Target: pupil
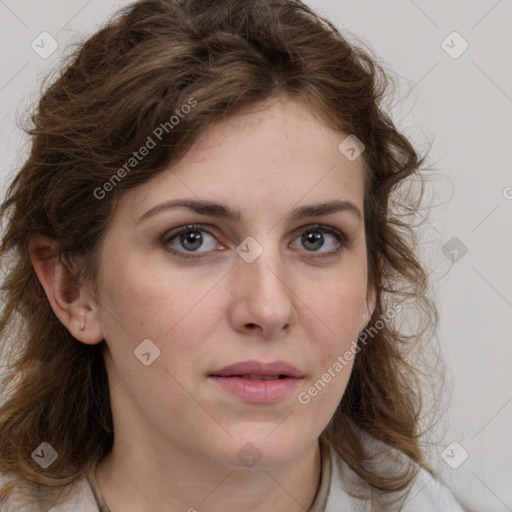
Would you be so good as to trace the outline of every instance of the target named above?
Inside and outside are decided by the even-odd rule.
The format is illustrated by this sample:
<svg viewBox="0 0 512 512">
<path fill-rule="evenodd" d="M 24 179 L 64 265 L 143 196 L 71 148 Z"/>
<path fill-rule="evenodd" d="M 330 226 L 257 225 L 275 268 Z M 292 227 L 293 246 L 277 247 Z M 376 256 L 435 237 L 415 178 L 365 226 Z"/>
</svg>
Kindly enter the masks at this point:
<svg viewBox="0 0 512 512">
<path fill-rule="evenodd" d="M 316 249 L 320 248 L 323 244 L 323 236 L 321 233 L 317 232 L 310 232 L 307 234 L 303 235 L 303 241 L 305 244 L 310 243 L 314 245 L 314 249 Z"/>
<path fill-rule="evenodd" d="M 187 249 L 193 250 L 197 249 L 201 246 L 202 240 L 202 235 L 197 231 L 191 231 L 185 234 L 182 234 L 181 241 Z"/>
</svg>

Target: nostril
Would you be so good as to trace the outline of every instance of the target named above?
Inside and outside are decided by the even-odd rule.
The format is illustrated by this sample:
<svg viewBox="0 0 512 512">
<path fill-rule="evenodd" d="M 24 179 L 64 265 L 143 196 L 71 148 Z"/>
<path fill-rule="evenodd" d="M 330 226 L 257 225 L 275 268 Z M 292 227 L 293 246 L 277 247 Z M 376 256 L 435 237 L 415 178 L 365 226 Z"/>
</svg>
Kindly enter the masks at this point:
<svg viewBox="0 0 512 512">
<path fill-rule="evenodd" d="M 247 327 L 251 328 L 251 329 L 257 326 L 255 325 L 257 324 L 252 323 L 248 323 L 250 324 L 247 324 Z"/>
</svg>

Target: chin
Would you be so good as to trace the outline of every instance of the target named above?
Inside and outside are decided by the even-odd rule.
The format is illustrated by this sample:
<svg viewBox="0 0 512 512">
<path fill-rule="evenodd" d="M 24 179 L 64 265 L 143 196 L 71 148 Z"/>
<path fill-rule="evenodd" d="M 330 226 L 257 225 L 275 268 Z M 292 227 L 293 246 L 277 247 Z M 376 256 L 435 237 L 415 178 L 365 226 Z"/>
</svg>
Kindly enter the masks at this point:
<svg viewBox="0 0 512 512">
<path fill-rule="evenodd" d="M 275 431 L 269 435 L 270 429 L 266 430 L 265 435 L 257 434 L 252 435 L 246 430 L 244 435 L 236 436 L 229 441 L 229 446 L 228 450 L 224 451 L 222 458 L 225 465 L 231 469 L 261 469 L 268 470 L 277 469 L 287 465 L 301 455 L 303 451 L 316 441 L 316 438 L 310 439 L 305 439 L 297 432 L 296 436 L 287 426 L 282 431 L 278 432 L 279 426 Z"/>
</svg>

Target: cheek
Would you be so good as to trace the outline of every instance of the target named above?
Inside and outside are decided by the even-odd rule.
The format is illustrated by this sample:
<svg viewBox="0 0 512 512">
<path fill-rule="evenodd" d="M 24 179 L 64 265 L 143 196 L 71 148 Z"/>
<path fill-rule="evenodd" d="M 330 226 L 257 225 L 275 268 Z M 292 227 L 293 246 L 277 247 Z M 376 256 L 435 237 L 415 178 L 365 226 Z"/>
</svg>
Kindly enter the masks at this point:
<svg viewBox="0 0 512 512">
<path fill-rule="evenodd" d="M 209 297 L 218 282 L 218 275 L 215 279 L 210 275 L 191 277 L 188 272 L 167 274 L 152 270 L 152 265 L 141 265 L 126 258 L 118 265 L 106 265 L 100 284 L 101 309 L 100 314 L 104 336 L 115 360 L 125 366 L 132 364 L 133 351 L 144 339 L 150 339 L 161 351 L 161 362 L 169 369 L 186 359 L 199 355 L 197 350 L 204 349 L 204 341 L 212 332 L 212 325 L 216 320 L 215 306 Z M 112 257 L 109 261 L 121 261 Z"/>
<path fill-rule="evenodd" d="M 146 417 L 158 419 L 168 425 L 174 415 L 190 415 L 197 420 L 196 415 L 204 422 L 200 407 L 194 407 L 186 388 L 191 369 L 197 369 L 197 362 L 205 358 L 208 353 L 207 339 L 212 335 L 215 315 L 208 293 L 219 279 L 208 278 L 191 280 L 187 273 L 167 275 L 151 271 L 126 259 L 121 264 L 104 268 L 109 270 L 103 274 L 100 288 L 101 306 L 101 321 L 110 354 L 107 363 L 113 384 L 113 396 L 118 401 L 130 399 Z M 143 341 L 148 339 L 161 351 L 151 364 L 146 367 L 133 353 Z M 150 344 L 150 351 L 154 350 Z"/>
<path fill-rule="evenodd" d="M 351 280 L 344 285 L 326 287 L 323 299 L 311 303 L 319 306 L 319 320 L 315 322 L 316 332 L 311 328 L 308 334 L 308 338 L 312 344 L 312 351 L 311 358 L 316 360 L 314 373 L 310 377 L 303 392 L 298 396 L 298 402 L 302 405 L 305 417 L 314 418 L 315 425 L 323 427 L 329 422 L 340 402 L 347 386 L 358 350 L 357 345 L 357 337 L 364 327 L 364 313 L 366 309 L 366 286 L 365 281 L 358 282 Z"/>
<path fill-rule="evenodd" d="M 360 280 L 342 281 L 338 284 L 333 284 L 324 287 L 322 295 L 315 298 L 312 302 L 313 311 L 318 312 L 319 319 L 316 323 L 317 327 L 323 331 L 324 335 L 320 339 L 324 341 L 320 347 L 323 354 L 322 360 L 326 364 L 325 358 L 332 358 L 333 353 L 344 352 L 357 337 L 364 328 L 366 323 L 365 313 L 367 308 L 367 300 L 366 280 Z"/>
</svg>

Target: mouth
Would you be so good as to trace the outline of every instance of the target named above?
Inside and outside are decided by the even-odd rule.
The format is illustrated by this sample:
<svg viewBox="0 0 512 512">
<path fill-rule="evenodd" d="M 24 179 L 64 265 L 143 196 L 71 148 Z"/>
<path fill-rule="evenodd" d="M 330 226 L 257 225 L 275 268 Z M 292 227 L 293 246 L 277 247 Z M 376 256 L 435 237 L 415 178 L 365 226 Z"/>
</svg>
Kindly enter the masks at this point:
<svg viewBox="0 0 512 512">
<path fill-rule="evenodd" d="M 250 380 L 274 380 L 288 378 L 288 376 L 284 375 L 254 375 L 250 374 L 252 375 L 238 375 L 226 376 L 229 377 L 237 377 Z"/>
<path fill-rule="evenodd" d="M 272 403 L 285 398 L 293 392 L 305 377 L 296 367 L 282 361 L 277 361 L 266 363 L 255 361 L 247 361 L 231 365 L 208 375 L 223 390 L 242 399 L 243 401 L 253 403 Z"/>
</svg>

